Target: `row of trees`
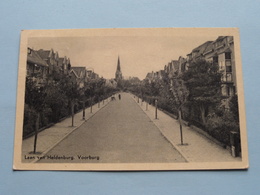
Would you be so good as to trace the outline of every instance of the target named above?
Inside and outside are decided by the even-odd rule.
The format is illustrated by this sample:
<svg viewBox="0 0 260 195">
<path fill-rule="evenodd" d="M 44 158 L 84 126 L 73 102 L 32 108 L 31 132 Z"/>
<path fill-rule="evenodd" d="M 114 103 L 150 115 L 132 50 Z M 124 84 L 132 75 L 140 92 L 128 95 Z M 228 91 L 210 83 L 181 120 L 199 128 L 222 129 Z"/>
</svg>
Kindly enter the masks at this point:
<svg viewBox="0 0 260 195">
<path fill-rule="evenodd" d="M 222 83 L 221 78 L 222 75 L 219 71 L 219 66 L 208 62 L 204 60 L 200 60 L 198 61 L 194 61 L 189 64 L 189 69 L 181 73 L 171 73 L 162 75 L 162 79 L 156 79 L 151 81 L 145 80 L 140 83 L 133 92 L 146 101 L 153 104 L 157 98 L 158 102 L 158 107 L 175 115 L 180 119 L 182 118 L 190 124 L 199 127 L 223 143 L 229 146 L 230 140 L 230 131 L 234 131 L 239 132 L 238 100 L 236 95 L 229 97 L 224 97 L 221 92 Z M 224 101 L 228 101 L 228 107 L 224 105 Z"/>
<path fill-rule="evenodd" d="M 115 92 L 116 89 L 105 85 L 105 79 L 101 78 L 97 79 L 93 79 L 89 81 L 84 83 L 84 87 L 80 88 L 77 82 L 67 75 L 57 73 L 49 75 L 45 82 L 39 85 L 34 77 L 27 77 L 26 80 L 25 103 L 24 115 L 23 132 L 23 137 L 27 137 L 38 132 L 35 132 L 39 129 L 60 121 L 61 119 L 70 115 L 74 116 L 74 113 L 108 97 Z M 73 119 L 72 124 L 73 126 Z"/>
</svg>

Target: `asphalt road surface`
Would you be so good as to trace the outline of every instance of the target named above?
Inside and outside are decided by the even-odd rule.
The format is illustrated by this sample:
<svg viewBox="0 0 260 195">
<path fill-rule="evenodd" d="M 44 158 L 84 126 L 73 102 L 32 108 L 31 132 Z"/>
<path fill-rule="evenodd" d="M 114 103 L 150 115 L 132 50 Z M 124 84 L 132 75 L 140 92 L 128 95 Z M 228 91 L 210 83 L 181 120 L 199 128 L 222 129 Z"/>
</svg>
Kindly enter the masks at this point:
<svg viewBox="0 0 260 195">
<path fill-rule="evenodd" d="M 149 163 L 184 162 L 186 161 L 180 154 L 162 135 L 159 130 L 135 102 L 132 94 L 121 93 L 121 99 L 120 101 L 116 95 L 116 100 L 111 102 L 105 107 L 98 112 L 91 118 L 67 137 L 46 154 L 44 158 L 37 163 L 40 163 L 113 163 Z"/>
</svg>

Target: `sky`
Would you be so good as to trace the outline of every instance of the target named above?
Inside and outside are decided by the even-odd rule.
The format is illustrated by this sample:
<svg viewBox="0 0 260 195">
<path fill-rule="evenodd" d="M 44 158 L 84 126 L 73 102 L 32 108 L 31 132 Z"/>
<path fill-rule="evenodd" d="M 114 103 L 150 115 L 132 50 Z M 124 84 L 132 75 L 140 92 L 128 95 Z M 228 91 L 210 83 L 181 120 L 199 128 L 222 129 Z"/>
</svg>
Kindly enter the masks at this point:
<svg viewBox="0 0 260 195">
<path fill-rule="evenodd" d="M 94 71 L 94 72 L 107 79 L 114 78 L 116 70 L 118 57 L 120 57 L 121 70 L 124 77 L 134 76 L 143 80 L 148 72 L 161 70 L 172 60 L 178 60 L 179 56 L 185 57 L 193 49 L 207 41 L 213 41 L 217 39 L 217 36 L 204 35 L 202 36 L 199 35 L 195 36 L 180 35 L 176 36 L 152 36 L 148 35 L 144 36 L 103 36 L 69 37 L 38 37 L 28 38 L 28 46 L 36 50 L 41 49 L 48 50 L 52 49 L 59 54 L 59 57 L 69 57 L 72 66 L 82 66 Z"/>
</svg>

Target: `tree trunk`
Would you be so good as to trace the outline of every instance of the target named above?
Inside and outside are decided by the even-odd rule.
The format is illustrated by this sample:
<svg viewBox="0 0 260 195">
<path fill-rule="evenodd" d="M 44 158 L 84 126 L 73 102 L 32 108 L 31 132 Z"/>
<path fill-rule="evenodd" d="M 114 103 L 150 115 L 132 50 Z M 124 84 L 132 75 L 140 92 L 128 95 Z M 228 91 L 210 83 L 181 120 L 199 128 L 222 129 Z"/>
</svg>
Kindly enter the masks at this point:
<svg viewBox="0 0 260 195">
<path fill-rule="evenodd" d="M 200 109 L 202 122 L 205 127 L 206 124 L 206 118 L 205 113 L 205 109 L 204 105 L 200 105 Z"/>
<path fill-rule="evenodd" d="M 83 115 L 82 119 L 85 120 L 85 98 L 83 101 Z"/>
<path fill-rule="evenodd" d="M 93 101 L 91 96 L 90 104 L 91 102 L 91 106 L 90 113 L 92 113 L 92 107 Z"/>
<path fill-rule="evenodd" d="M 181 145 L 183 145 L 183 140 L 182 127 L 182 111 L 180 107 L 178 110 L 178 116 L 180 127 L 180 133 L 181 141 Z"/>
<path fill-rule="evenodd" d="M 74 101 L 71 101 L 71 113 L 72 121 L 72 125 L 71 125 L 73 128 L 74 124 Z"/>
<path fill-rule="evenodd" d="M 35 154 L 36 153 L 37 141 L 39 126 L 40 116 L 40 112 L 37 112 L 37 115 L 35 127 L 35 133 L 34 144 L 34 148 L 33 153 Z"/>
</svg>

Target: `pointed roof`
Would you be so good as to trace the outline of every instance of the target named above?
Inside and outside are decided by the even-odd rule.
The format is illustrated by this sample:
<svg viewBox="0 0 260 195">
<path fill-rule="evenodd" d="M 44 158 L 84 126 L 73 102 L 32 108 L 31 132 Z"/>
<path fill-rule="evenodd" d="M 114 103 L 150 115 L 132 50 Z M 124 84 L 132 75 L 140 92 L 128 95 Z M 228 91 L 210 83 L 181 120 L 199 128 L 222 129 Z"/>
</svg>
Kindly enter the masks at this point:
<svg viewBox="0 0 260 195">
<path fill-rule="evenodd" d="M 82 78 L 86 77 L 86 68 L 84 67 L 71 67 L 70 74 L 71 72 L 74 73 L 77 78 Z"/>
<path fill-rule="evenodd" d="M 213 41 L 208 41 L 206 42 L 192 50 L 192 53 L 196 53 L 196 56 L 195 57 L 201 56 L 205 51 L 206 49 Z"/>
<path fill-rule="evenodd" d="M 179 63 L 180 57 L 179 60 L 172 60 L 171 65 L 172 63 L 172 69 L 177 70 L 178 70 L 179 66 Z"/>
<path fill-rule="evenodd" d="M 204 54 L 207 54 L 214 51 L 214 44 L 213 43 L 215 42 L 213 42 L 209 44 L 206 48 L 204 52 Z"/>
<path fill-rule="evenodd" d="M 28 62 L 44 66 L 48 66 L 48 64 L 39 56 L 37 52 L 32 49 L 28 47 L 28 49 L 27 62 Z"/>
<path fill-rule="evenodd" d="M 59 66 L 61 66 L 63 64 L 64 60 L 64 58 L 59 58 L 58 61 Z"/>
<path fill-rule="evenodd" d="M 49 50 L 45 50 L 41 49 L 37 51 L 37 52 L 42 59 L 46 60 L 51 57 L 55 57 L 54 54 L 55 56 L 53 49 Z"/>
<path fill-rule="evenodd" d="M 40 55 L 41 58 L 45 60 L 46 59 L 48 58 L 51 52 L 50 50 L 45 50 L 41 49 L 36 52 Z"/>
<path fill-rule="evenodd" d="M 146 78 L 147 79 L 152 79 L 153 75 L 153 74 L 154 73 L 151 72 L 147 73 Z"/>
<path fill-rule="evenodd" d="M 121 72 L 120 61 L 120 57 L 118 56 L 117 69 L 117 71 Z"/>
</svg>

